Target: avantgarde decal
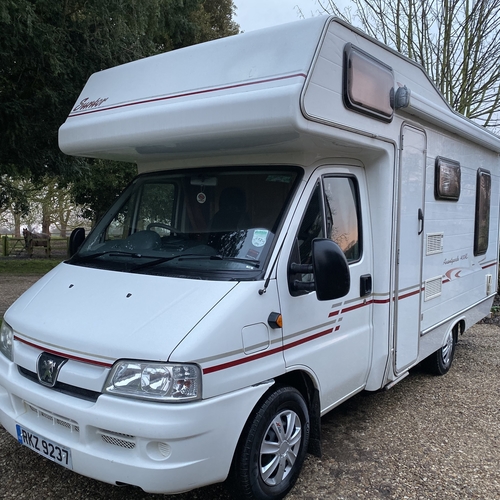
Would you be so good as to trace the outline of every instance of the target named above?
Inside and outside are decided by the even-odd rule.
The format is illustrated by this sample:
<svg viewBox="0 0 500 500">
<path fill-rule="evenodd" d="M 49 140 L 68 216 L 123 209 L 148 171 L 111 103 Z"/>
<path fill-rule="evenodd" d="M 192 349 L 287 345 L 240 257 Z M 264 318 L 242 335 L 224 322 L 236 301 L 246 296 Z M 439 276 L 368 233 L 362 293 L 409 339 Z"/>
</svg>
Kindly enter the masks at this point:
<svg viewBox="0 0 500 500">
<path fill-rule="evenodd" d="M 87 97 L 87 98 L 82 99 L 79 104 L 77 104 L 73 110 L 73 112 L 96 108 L 100 106 L 109 99 L 107 98 L 109 97 L 103 98 L 98 98 L 92 101 L 88 100 L 91 99 Z"/>
</svg>

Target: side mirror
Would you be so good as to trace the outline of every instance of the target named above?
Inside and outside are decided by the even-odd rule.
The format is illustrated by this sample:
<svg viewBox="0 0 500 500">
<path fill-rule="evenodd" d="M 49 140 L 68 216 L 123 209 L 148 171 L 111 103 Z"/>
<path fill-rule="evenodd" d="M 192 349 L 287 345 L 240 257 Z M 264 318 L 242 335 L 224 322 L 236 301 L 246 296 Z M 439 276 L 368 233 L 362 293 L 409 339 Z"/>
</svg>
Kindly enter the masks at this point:
<svg viewBox="0 0 500 500">
<path fill-rule="evenodd" d="M 344 296 L 348 294 L 350 289 L 350 273 L 348 263 L 344 254 L 338 245 L 330 239 L 315 239 L 312 243 L 313 269 L 315 282 L 315 287 L 318 300 L 333 300 Z"/>
<path fill-rule="evenodd" d="M 69 257 L 72 257 L 79 249 L 85 239 L 85 228 L 77 228 L 72 231 L 69 240 L 69 244 L 68 249 Z"/>
<path fill-rule="evenodd" d="M 350 271 L 345 255 L 337 244 L 331 240 L 327 239 L 314 239 L 311 243 L 311 248 L 312 264 L 298 264 L 292 261 L 299 260 L 298 247 L 293 249 L 289 271 L 289 285 L 290 293 L 294 296 L 313 291 L 316 291 L 318 300 L 324 301 L 336 299 L 347 295 L 350 289 Z M 305 281 L 297 280 L 296 277 L 301 274 L 308 274 L 314 276 L 314 281 Z"/>
</svg>

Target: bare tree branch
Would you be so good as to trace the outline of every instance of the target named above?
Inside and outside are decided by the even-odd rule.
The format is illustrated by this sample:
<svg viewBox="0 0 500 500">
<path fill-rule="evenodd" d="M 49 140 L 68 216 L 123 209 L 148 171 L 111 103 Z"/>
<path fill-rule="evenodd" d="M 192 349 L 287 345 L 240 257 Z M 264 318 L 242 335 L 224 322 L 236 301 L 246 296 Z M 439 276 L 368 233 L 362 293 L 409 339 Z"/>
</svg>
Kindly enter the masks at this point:
<svg viewBox="0 0 500 500">
<path fill-rule="evenodd" d="M 500 125 L 500 0 L 351 0 L 348 8 L 341 10 L 333 0 L 317 0 L 321 12 L 333 14 L 357 26 L 373 37 L 390 46 L 422 65 L 443 95 L 454 109 L 486 127 L 495 128 Z"/>
</svg>

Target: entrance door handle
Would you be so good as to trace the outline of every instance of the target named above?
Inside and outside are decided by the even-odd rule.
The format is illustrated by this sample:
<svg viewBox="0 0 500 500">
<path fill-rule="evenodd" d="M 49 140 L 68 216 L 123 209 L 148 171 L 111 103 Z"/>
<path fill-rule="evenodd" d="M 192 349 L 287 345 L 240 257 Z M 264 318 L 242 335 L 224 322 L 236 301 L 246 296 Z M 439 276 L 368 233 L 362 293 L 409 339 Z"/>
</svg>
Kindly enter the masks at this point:
<svg viewBox="0 0 500 500">
<path fill-rule="evenodd" d="M 424 228 L 424 217 L 423 212 L 421 208 L 419 208 L 418 211 L 419 228 L 418 235 L 419 235 L 423 232 Z"/>
</svg>

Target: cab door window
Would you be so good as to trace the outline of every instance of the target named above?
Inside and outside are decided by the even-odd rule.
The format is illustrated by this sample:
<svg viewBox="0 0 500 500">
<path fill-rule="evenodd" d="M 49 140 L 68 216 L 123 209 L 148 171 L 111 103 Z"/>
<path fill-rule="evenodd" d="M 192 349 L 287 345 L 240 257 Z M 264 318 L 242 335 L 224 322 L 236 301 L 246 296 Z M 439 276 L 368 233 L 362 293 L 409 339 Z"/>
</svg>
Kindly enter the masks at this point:
<svg viewBox="0 0 500 500">
<path fill-rule="evenodd" d="M 349 263 L 359 260 L 361 256 L 360 235 L 360 220 L 358 206 L 358 189 L 354 177 L 339 177 L 324 177 L 323 182 L 327 229 L 326 230 L 327 237 L 331 239 L 340 246 Z"/>
<path fill-rule="evenodd" d="M 358 186 L 356 180 L 353 176 L 324 176 L 316 186 L 310 199 L 297 233 L 294 247 L 290 259 L 289 289 L 292 296 L 297 296 L 314 290 L 314 278 L 312 271 L 302 268 L 300 272 L 292 272 L 298 268 L 290 264 L 312 265 L 312 241 L 316 238 L 329 238 L 339 245 L 349 263 L 357 262 L 361 257 L 360 220 Z"/>
<path fill-rule="evenodd" d="M 312 264 L 312 241 L 316 238 L 325 238 L 325 227 L 322 202 L 322 192 L 320 184 L 318 183 L 309 202 L 308 206 L 306 210 L 298 232 L 297 239 L 299 254 L 299 264 Z"/>
</svg>

